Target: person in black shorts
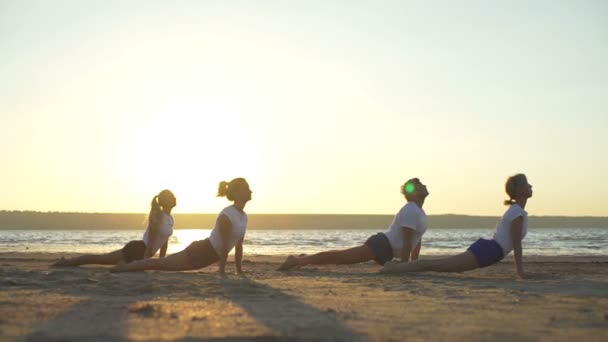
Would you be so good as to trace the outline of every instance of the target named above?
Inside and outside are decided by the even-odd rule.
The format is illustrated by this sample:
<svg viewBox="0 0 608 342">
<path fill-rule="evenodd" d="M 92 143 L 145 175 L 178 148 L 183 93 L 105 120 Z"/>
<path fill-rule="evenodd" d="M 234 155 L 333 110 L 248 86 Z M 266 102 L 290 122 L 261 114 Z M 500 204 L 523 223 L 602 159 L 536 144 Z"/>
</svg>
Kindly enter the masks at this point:
<svg viewBox="0 0 608 342">
<path fill-rule="evenodd" d="M 223 209 L 218 218 L 209 238 L 193 242 L 184 250 L 161 259 L 146 259 L 126 264 L 122 262 L 111 269 L 112 272 L 128 272 L 148 270 L 158 270 L 173 271 L 194 270 L 206 267 L 217 262 L 219 263 L 219 273 L 223 275 L 228 253 L 235 247 L 235 263 L 237 274 L 242 272 L 243 243 L 248 220 L 247 215 L 244 211 L 244 207 L 251 198 L 252 192 L 245 178 L 236 178 L 229 182 L 220 182 L 217 197 L 226 197 L 235 203 Z"/>
<path fill-rule="evenodd" d="M 168 245 L 168 241 L 173 232 L 174 221 L 171 212 L 176 205 L 176 198 L 170 190 L 163 190 L 159 194 L 154 196 L 151 202 L 151 207 L 148 217 L 148 224 L 142 240 L 134 240 L 129 242 L 121 249 L 104 254 L 89 254 L 67 259 L 63 258 L 50 265 L 55 267 L 76 266 L 90 264 L 115 265 L 120 262 L 124 262 L 128 263 L 133 261 L 151 257 L 160 249 L 160 258 L 165 256 Z"/>
<path fill-rule="evenodd" d="M 363 245 L 343 250 L 329 251 L 298 257 L 290 255 L 277 270 L 283 271 L 311 264 L 354 264 L 373 260 L 382 265 L 398 256 L 402 261 L 417 260 L 420 251 L 421 239 L 427 228 L 427 222 L 426 215 L 422 209 L 425 199 L 429 194 L 426 186 L 417 178 L 413 178 L 401 185 L 401 191 L 407 202 L 395 216 L 389 230 L 383 233 L 378 233 L 368 238 Z"/>
</svg>

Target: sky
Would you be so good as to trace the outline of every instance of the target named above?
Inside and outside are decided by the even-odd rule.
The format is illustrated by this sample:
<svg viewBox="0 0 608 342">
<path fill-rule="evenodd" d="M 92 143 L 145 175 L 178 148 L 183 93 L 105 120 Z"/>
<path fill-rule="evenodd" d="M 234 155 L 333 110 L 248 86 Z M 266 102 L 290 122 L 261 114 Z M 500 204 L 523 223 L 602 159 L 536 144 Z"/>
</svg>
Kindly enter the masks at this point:
<svg viewBox="0 0 608 342">
<path fill-rule="evenodd" d="M 0 209 L 83 212 L 147 212 L 152 197 L 166 187 L 177 195 L 176 213 L 214 213 L 230 203 L 215 196 L 218 182 L 245 176 L 254 192 L 246 210 L 251 213 L 306 213 L 395 214 L 404 203 L 399 187 L 408 178 L 419 177 L 431 193 L 423 207 L 428 214 L 502 215 L 505 179 L 514 173 L 526 173 L 535 193 L 526 208 L 531 215 L 608 216 L 608 8 L 608 1 L 329 1 L 58 1 L 0 0 Z"/>
</svg>

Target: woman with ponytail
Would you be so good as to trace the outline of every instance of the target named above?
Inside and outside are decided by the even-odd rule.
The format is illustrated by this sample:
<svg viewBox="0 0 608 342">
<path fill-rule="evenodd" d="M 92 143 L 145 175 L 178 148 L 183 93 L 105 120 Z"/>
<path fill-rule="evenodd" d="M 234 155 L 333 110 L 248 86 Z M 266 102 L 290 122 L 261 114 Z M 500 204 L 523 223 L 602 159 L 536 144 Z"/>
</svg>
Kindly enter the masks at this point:
<svg viewBox="0 0 608 342">
<path fill-rule="evenodd" d="M 235 262 L 236 272 L 240 274 L 242 270 L 243 244 L 248 218 L 244 210 L 246 204 L 251 198 L 252 192 L 245 178 L 236 178 L 229 182 L 220 181 L 217 196 L 226 198 L 234 203 L 223 209 L 218 216 L 215 226 L 209 238 L 193 242 L 184 250 L 162 259 L 148 259 L 126 264 L 119 264 L 112 268 L 111 272 L 128 272 L 150 270 L 181 271 L 201 269 L 217 262 L 219 266 L 219 273 L 224 275 L 228 253 L 235 247 Z"/>
<path fill-rule="evenodd" d="M 164 190 L 152 199 L 150 214 L 148 216 L 148 227 L 143 237 L 143 242 L 145 243 L 146 247 L 143 258 L 153 257 L 160 248 L 160 257 L 165 257 L 168 245 L 168 241 L 173 232 L 174 219 L 170 214 L 172 209 L 176 204 L 175 196 L 168 190 Z M 142 259 L 141 257 L 136 260 Z"/>
<path fill-rule="evenodd" d="M 53 266 L 76 266 L 88 264 L 97 264 L 114 265 L 120 262 L 124 262 L 128 263 L 135 260 L 139 260 L 152 257 L 160 250 L 160 258 L 165 257 L 169 239 L 173 232 L 174 219 L 171 215 L 171 211 L 176 205 L 176 198 L 170 190 L 163 190 L 157 195 L 153 197 L 150 211 L 148 215 L 148 224 L 142 240 L 137 240 L 129 242 L 121 249 L 106 254 L 98 255 L 84 255 L 69 259 L 62 259 L 53 264 Z"/>
<path fill-rule="evenodd" d="M 509 199 L 503 202 L 509 207 L 497 224 L 496 231 L 492 239 L 479 239 L 469 247 L 467 251 L 458 255 L 445 258 L 429 260 L 422 260 L 407 264 L 390 262 L 384 265 L 382 273 L 419 272 L 424 271 L 449 272 L 462 272 L 488 266 L 498 262 L 513 250 L 517 275 L 521 278 L 525 277 L 522 258 L 522 241 L 527 232 L 527 212 L 524 210 L 528 199 L 532 196 L 532 187 L 524 174 L 517 174 L 509 177 L 505 185 L 505 189 Z"/>
</svg>

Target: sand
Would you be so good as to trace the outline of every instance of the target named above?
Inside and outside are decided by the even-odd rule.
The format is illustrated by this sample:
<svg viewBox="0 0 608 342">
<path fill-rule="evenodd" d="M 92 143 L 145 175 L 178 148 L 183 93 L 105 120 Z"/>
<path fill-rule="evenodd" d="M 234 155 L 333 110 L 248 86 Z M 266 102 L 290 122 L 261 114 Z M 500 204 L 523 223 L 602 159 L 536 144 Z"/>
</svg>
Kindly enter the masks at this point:
<svg viewBox="0 0 608 342">
<path fill-rule="evenodd" d="M 134 340 L 309 341 L 585 341 L 608 341 L 608 257 L 527 257 L 525 270 L 534 276 L 530 280 L 515 280 L 513 260 L 508 258 L 496 265 L 483 269 L 457 274 L 426 273 L 398 275 L 380 275 L 378 265 L 371 263 L 348 266 L 311 266 L 285 273 L 274 271 L 284 257 L 245 257 L 244 276 L 232 274 L 220 278 L 216 266 L 193 272 L 146 272 L 123 274 L 110 273 L 105 266 L 87 266 L 72 268 L 49 268 L 50 261 L 69 254 L 35 253 L 0 253 L 0 340 L 42 340 L 81 341 Z"/>
</svg>

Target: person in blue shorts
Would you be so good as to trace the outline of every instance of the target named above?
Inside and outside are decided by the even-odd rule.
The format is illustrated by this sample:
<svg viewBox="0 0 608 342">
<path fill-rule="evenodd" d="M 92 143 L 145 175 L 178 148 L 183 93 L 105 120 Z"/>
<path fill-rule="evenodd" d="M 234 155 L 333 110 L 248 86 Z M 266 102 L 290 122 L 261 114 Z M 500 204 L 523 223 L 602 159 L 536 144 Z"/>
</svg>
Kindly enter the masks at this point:
<svg viewBox="0 0 608 342">
<path fill-rule="evenodd" d="M 510 199 L 503 202 L 509 207 L 497 224 L 496 231 L 492 239 L 480 239 L 473 243 L 464 253 L 446 258 L 427 260 L 420 260 L 409 263 L 386 263 L 380 272 L 384 273 L 417 272 L 425 271 L 448 272 L 461 272 L 489 266 L 498 262 L 513 250 L 517 275 L 521 278 L 525 277 L 522 258 L 522 240 L 526 236 L 528 219 L 525 209 L 527 201 L 532 195 L 532 187 L 524 174 L 517 174 L 508 178 L 504 188 Z"/>
</svg>

